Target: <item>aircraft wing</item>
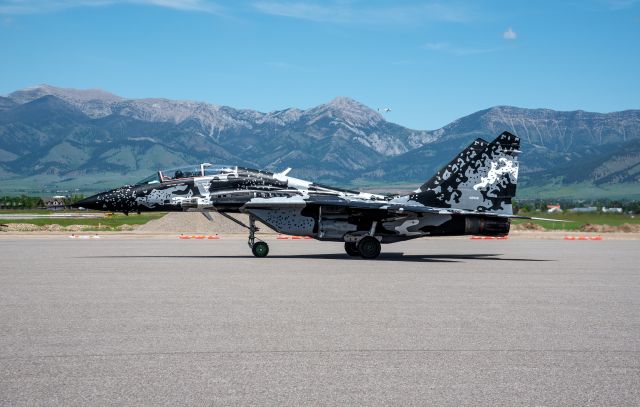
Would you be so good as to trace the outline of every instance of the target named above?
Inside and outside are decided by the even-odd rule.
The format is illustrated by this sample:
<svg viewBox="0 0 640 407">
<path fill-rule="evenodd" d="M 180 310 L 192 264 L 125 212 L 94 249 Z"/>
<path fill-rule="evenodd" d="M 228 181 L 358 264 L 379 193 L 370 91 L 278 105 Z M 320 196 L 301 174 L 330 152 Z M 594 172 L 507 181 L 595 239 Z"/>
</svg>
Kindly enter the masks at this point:
<svg viewBox="0 0 640 407">
<path fill-rule="evenodd" d="M 247 210 L 256 209 L 271 209 L 314 206 L 324 206 L 341 207 L 354 212 L 358 211 L 379 212 L 381 216 L 386 213 L 393 216 L 423 213 L 445 215 L 478 215 L 503 218 L 550 221 L 557 222 L 568 222 L 561 220 L 522 216 L 489 212 L 485 211 L 475 211 L 450 208 L 441 208 L 425 206 L 420 204 L 402 203 L 396 203 L 343 198 L 335 195 L 314 195 L 304 198 L 300 196 L 285 198 L 255 198 L 243 205 Z"/>
</svg>

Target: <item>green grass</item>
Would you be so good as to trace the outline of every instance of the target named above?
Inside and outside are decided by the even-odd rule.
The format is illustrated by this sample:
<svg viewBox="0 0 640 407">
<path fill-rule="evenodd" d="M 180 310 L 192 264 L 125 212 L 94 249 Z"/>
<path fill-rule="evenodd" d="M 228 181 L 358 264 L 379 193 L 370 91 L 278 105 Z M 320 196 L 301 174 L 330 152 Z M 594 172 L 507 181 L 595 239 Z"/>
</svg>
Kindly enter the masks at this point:
<svg viewBox="0 0 640 407">
<path fill-rule="evenodd" d="M 61 213 L 72 212 L 77 213 L 77 211 L 70 211 L 64 210 L 53 212 L 51 210 L 43 209 L 0 209 L 0 219 L 3 214 L 14 214 L 18 215 L 23 214 L 48 214 Z"/>
<path fill-rule="evenodd" d="M 588 199 L 626 199 L 635 200 L 640 199 L 640 184 L 632 183 L 605 185 L 597 186 L 591 183 L 583 182 L 585 183 L 563 185 L 551 183 L 543 186 L 518 186 L 516 197 L 518 199 Z"/>
<path fill-rule="evenodd" d="M 125 184 L 134 182 L 147 176 L 151 175 L 154 171 L 141 170 L 125 175 L 113 173 L 89 174 L 73 178 L 64 178 L 56 175 L 48 174 L 42 174 L 26 177 L 0 178 L 0 196 L 5 195 L 19 195 L 23 194 L 33 196 L 46 196 L 77 193 L 83 193 L 87 196 L 100 192 L 106 191 Z"/>
<path fill-rule="evenodd" d="M 543 212 L 537 212 L 527 213 L 521 212 L 517 215 L 563 220 L 571 221 L 570 223 L 564 222 L 537 221 L 525 220 L 513 220 L 513 224 L 533 223 L 541 226 L 548 230 L 565 230 L 570 231 L 579 229 L 586 224 L 601 224 L 613 226 L 619 226 L 626 223 L 631 224 L 640 224 L 640 216 L 629 215 L 625 214 L 601 213 L 573 213 L 569 212 L 558 214 L 550 214 Z"/>
<path fill-rule="evenodd" d="M 33 224 L 39 226 L 52 225 L 56 224 L 64 227 L 72 225 L 87 225 L 97 230 L 106 228 L 111 229 L 118 227 L 125 224 L 132 225 L 138 225 L 145 224 L 152 220 L 158 219 L 166 214 L 162 212 L 156 212 L 152 213 L 132 214 L 128 216 L 117 213 L 110 217 L 99 218 L 55 219 L 3 219 L 0 213 L 0 223 L 4 224 L 13 223 Z M 36 211 L 23 211 L 23 213 L 36 213 Z M 17 213 L 15 211 L 11 213 Z"/>
<path fill-rule="evenodd" d="M 104 212 L 98 211 L 89 210 L 69 209 L 64 209 L 54 210 L 38 208 L 26 208 L 22 209 L 0 209 L 0 219 L 3 214 L 23 215 L 32 214 L 40 214 L 38 215 L 46 214 L 50 215 L 59 214 L 66 214 L 70 213 L 77 214 L 79 213 L 84 214 L 93 213 L 104 214 Z"/>
</svg>

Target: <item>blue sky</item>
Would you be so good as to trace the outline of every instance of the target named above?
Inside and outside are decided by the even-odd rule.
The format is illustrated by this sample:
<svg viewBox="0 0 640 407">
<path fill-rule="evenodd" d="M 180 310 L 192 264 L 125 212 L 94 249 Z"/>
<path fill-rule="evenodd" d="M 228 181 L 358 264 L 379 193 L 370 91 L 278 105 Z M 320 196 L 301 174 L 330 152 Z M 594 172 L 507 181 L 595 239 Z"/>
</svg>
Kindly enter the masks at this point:
<svg viewBox="0 0 640 407">
<path fill-rule="evenodd" d="M 391 107 L 386 119 L 415 129 L 435 129 L 469 113 L 496 105 L 606 112 L 640 108 L 640 0 L 477 1 L 275 0 L 235 1 L 181 0 L 0 0 L 0 95 L 39 83 L 78 88 L 101 88 L 128 98 L 161 97 L 204 101 L 236 107 L 269 111 L 292 107 L 309 108 L 339 96 L 350 96 L 373 108 Z"/>
</svg>

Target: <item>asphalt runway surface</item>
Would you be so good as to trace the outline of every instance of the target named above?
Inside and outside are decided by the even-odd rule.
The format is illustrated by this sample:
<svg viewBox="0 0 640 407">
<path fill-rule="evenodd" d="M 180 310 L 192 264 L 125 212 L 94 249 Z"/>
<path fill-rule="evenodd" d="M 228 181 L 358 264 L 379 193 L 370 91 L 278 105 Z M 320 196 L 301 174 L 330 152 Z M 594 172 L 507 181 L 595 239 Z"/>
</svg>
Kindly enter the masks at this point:
<svg viewBox="0 0 640 407">
<path fill-rule="evenodd" d="M 0 405 L 79 405 L 265 405 L 640 406 L 640 274 L 638 241 L 563 241 L 541 240 L 473 241 L 466 239 L 424 239 L 384 246 L 380 260 L 348 259 L 340 244 L 268 239 L 272 251 L 267 259 L 254 258 L 243 239 L 201 240 L 107 237 L 99 239 L 3 237 L 0 241 Z"/>
</svg>

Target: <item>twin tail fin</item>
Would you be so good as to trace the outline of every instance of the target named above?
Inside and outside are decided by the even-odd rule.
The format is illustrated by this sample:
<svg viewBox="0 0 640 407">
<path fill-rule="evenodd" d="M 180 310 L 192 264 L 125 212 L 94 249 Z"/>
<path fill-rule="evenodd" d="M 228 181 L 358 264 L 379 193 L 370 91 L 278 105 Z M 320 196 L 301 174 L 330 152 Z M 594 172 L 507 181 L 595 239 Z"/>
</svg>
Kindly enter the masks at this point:
<svg viewBox="0 0 640 407">
<path fill-rule="evenodd" d="M 447 208 L 513 215 L 511 200 L 515 196 L 519 165 L 518 158 L 520 139 L 516 136 L 508 132 L 503 132 L 496 139 L 489 143 L 481 139 L 476 139 L 463 151 L 412 194 L 409 199 L 431 207 Z"/>
</svg>

